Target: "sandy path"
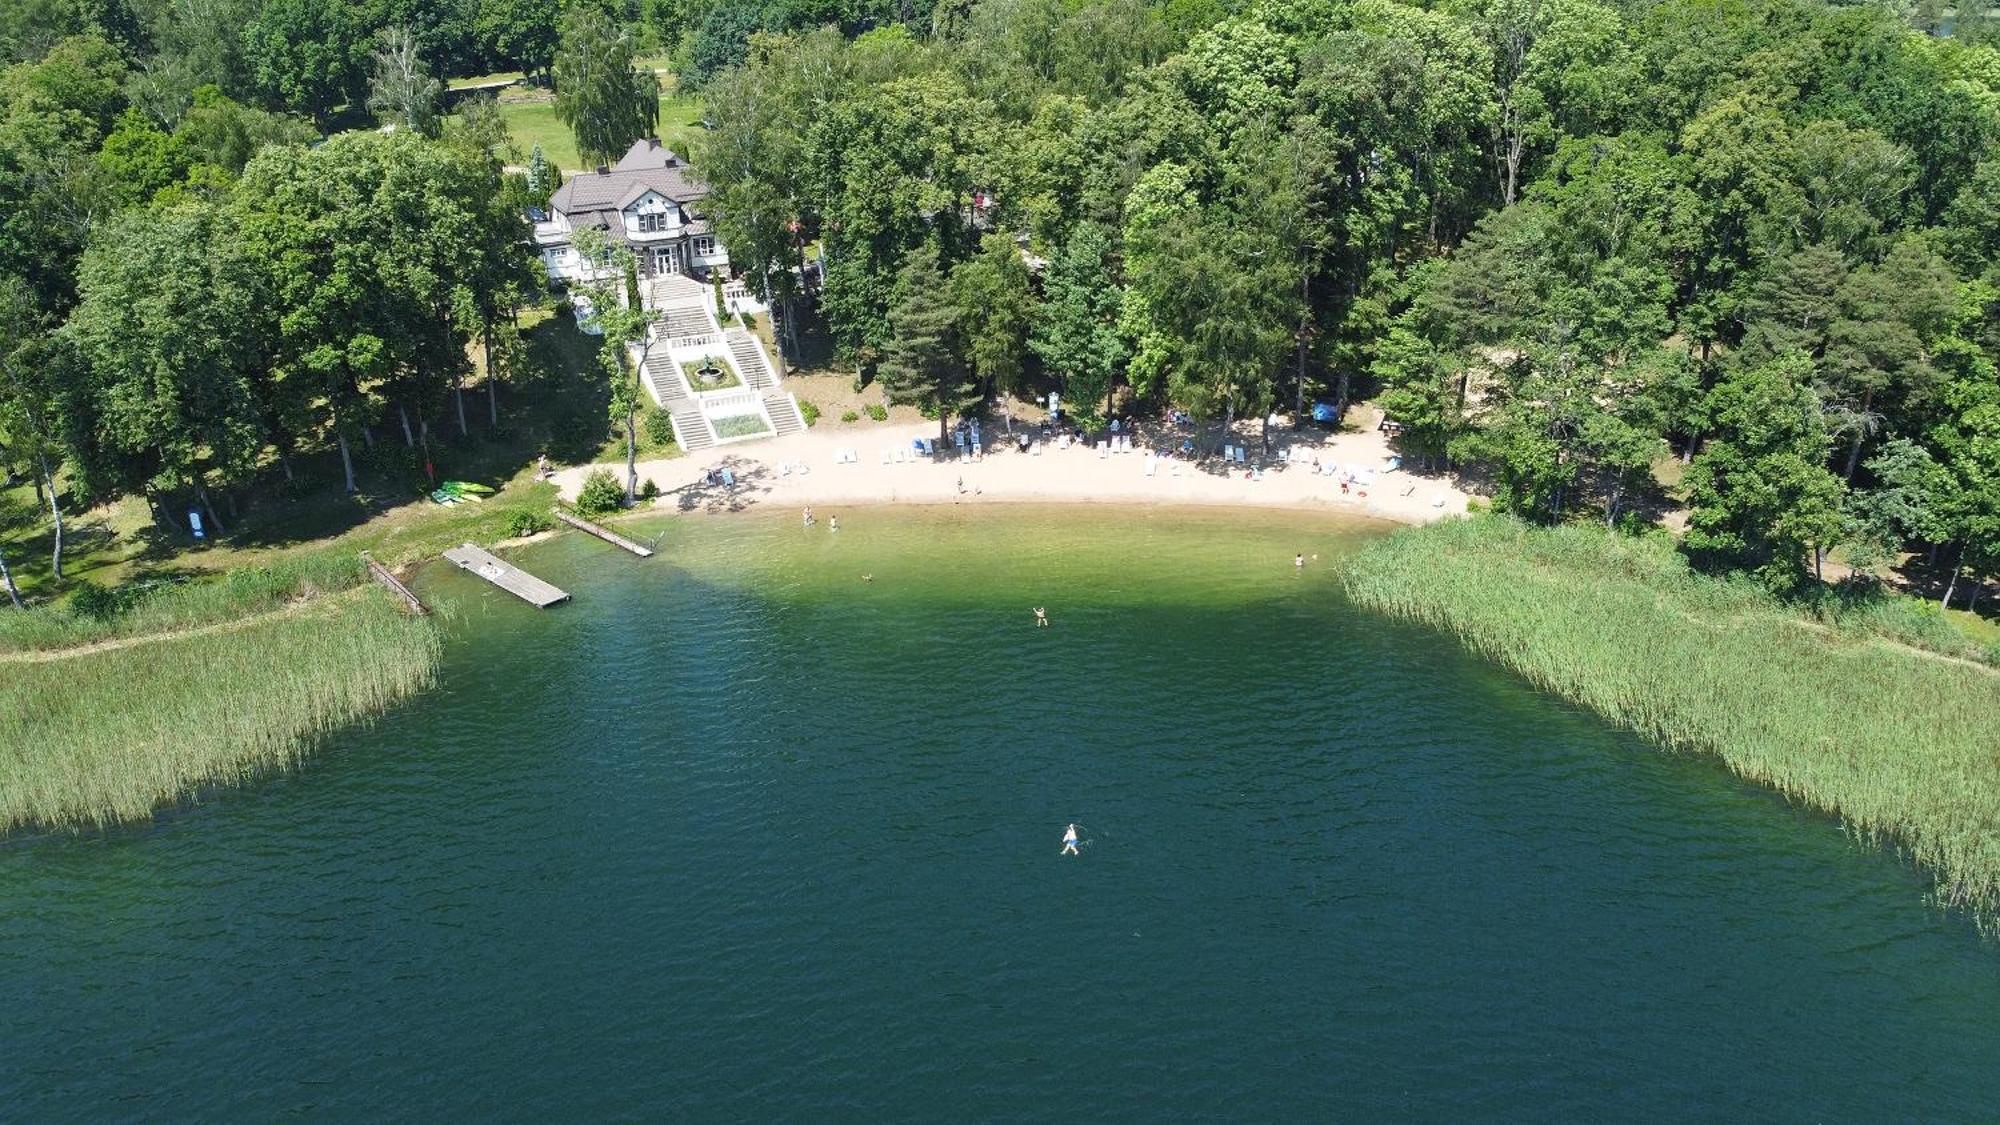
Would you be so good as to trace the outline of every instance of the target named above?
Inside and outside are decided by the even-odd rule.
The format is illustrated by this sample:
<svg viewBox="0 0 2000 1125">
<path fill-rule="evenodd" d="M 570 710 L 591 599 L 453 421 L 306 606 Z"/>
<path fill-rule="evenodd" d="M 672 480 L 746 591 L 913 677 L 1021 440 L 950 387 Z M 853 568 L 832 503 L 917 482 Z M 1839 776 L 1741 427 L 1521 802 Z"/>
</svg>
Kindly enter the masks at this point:
<svg viewBox="0 0 2000 1125">
<path fill-rule="evenodd" d="M 687 511 L 737 510 L 759 504 L 814 507 L 822 518 L 846 504 L 982 502 L 1093 502 L 1308 507 L 1417 524 L 1466 511 L 1466 495 L 1444 479 L 1383 470 L 1391 451 L 1380 433 L 1287 433 L 1272 449 L 1297 447 L 1327 463 L 1376 471 L 1375 483 L 1342 494 L 1338 479 L 1313 473 L 1309 464 L 1288 465 L 1272 459 L 1261 479 L 1247 479 L 1244 466 L 1225 471 L 1218 458 L 1199 465 L 1162 459 L 1148 477 L 1144 438 L 1134 438 L 1135 451 L 1103 456 L 1096 450 L 1045 443 L 1040 456 L 1015 451 L 1001 427 L 986 427 L 990 452 L 980 461 L 922 461 L 883 464 L 884 450 L 909 449 L 913 437 L 936 437 L 935 423 L 822 427 L 784 438 L 729 445 L 676 459 L 639 462 L 640 476 L 660 486 L 659 508 Z M 554 474 L 563 497 L 573 499 L 585 475 L 596 466 L 576 466 Z M 737 477 L 734 487 L 708 484 L 709 470 L 728 466 Z M 858 464 L 838 463 L 837 451 L 854 450 Z M 1162 445 L 1178 448 L 1182 434 L 1168 431 Z M 625 468 L 620 463 L 606 466 L 622 481 Z M 1240 439 L 1255 453 L 1254 434 Z"/>
</svg>

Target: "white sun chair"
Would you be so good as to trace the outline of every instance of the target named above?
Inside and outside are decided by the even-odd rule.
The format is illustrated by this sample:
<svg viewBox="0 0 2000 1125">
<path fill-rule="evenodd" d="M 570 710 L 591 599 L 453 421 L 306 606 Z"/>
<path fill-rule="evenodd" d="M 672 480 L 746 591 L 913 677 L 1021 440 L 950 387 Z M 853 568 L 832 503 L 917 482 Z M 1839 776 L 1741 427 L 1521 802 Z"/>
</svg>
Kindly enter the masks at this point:
<svg viewBox="0 0 2000 1125">
<path fill-rule="evenodd" d="M 1157 455 L 1149 454 L 1145 460 L 1144 471 L 1146 476 L 1151 477 L 1156 474 L 1158 465 L 1158 459 Z"/>
</svg>

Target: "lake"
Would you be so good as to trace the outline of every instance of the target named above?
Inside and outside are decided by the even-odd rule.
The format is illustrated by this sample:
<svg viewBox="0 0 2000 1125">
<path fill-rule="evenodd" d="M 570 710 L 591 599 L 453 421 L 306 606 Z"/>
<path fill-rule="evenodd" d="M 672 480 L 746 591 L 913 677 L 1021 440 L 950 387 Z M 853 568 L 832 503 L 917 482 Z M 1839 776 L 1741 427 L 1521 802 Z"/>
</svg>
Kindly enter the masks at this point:
<svg viewBox="0 0 2000 1125">
<path fill-rule="evenodd" d="M 1991 1119 L 2000 1092 L 2000 952 L 1963 917 L 1929 905 L 1924 875 L 1702 759 L 1665 754 L 1420 630 L 1356 609 L 1341 596 L 1331 562 L 1378 527 L 1306 514 L 1075 507 L 841 510 L 838 533 L 774 511 L 636 525 L 662 552 L 646 561 L 574 534 L 516 551 L 512 560 L 575 594 L 572 604 L 538 612 L 448 568 L 431 567 L 418 586 L 452 615 L 438 691 L 329 742 L 301 770 L 215 793 L 148 826 L 108 834 L 13 838 L 0 848 L 0 1118 L 12 1121 L 319 1118 L 525 1121 L 617 1119 L 1546 1119 L 1842 1121 Z M 1081 856 L 1057 854 L 1068 822 L 1079 825 Z"/>
</svg>

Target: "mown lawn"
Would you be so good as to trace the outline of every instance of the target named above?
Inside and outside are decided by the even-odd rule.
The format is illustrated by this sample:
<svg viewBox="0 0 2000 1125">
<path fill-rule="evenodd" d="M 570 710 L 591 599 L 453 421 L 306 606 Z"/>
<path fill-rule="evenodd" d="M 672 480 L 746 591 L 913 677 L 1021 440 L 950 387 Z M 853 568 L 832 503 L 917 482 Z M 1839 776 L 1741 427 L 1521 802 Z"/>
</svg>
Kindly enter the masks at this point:
<svg viewBox="0 0 2000 1125">
<path fill-rule="evenodd" d="M 553 100 L 545 91 L 514 88 L 500 98 L 500 111 L 518 152 L 517 162 L 524 163 L 538 144 L 546 157 L 568 174 L 583 170 L 583 163 L 577 152 L 573 134 L 556 115 Z M 689 141 L 702 132 L 703 101 L 699 96 L 669 93 L 662 95 L 659 125 L 661 139 L 683 157 L 688 156 Z"/>
</svg>

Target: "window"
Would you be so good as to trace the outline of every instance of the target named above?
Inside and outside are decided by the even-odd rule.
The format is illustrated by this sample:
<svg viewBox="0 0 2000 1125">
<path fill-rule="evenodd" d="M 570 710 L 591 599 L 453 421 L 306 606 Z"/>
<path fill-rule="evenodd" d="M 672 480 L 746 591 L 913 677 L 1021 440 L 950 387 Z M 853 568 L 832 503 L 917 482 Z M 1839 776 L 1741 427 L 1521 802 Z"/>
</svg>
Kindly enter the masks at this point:
<svg viewBox="0 0 2000 1125">
<path fill-rule="evenodd" d="M 693 252 L 698 256 L 705 256 L 712 255 L 715 251 L 715 239 L 711 236 L 698 236 L 693 241 Z"/>
<path fill-rule="evenodd" d="M 639 230 L 643 233 L 657 233 L 667 230 L 667 216 L 663 213 L 646 213 L 639 216 Z"/>
</svg>

